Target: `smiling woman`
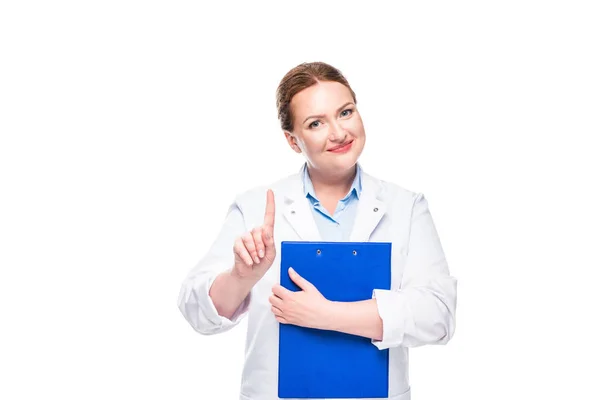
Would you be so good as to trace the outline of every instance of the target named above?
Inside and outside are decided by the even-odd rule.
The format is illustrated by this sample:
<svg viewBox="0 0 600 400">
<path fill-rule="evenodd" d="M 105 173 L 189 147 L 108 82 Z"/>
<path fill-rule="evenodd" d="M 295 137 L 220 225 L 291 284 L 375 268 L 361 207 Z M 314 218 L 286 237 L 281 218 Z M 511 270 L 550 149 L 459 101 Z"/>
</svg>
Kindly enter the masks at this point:
<svg viewBox="0 0 600 400">
<path fill-rule="evenodd" d="M 339 70 L 323 62 L 302 63 L 285 74 L 278 87 L 276 103 L 281 128 L 291 149 L 304 155 L 306 161 L 299 171 L 271 184 L 240 193 L 230 205 L 226 220 L 213 245 L 183 282 L 178 301 L 179 309 L 195 330 L 206 335 L 224 332 L 234 327 L 244 318 L 249 317 L 246 346 L 246 355 L 240 396 L 241 400 L 270 400 L 278 398 L 278 354 L 279 324 L 290 324 L 305 328 L 340 332 L 369 340 L 376 349 L 389 351 L 389 399 L 409 400 L 411 391 L 408 379 L 408 348 L 431 344 L 447 344 L 454 334 L 457 280 L 449 274 L 448 266 L 425 196 L 367 174 L 358 162 L 367 139 L 354 92 Z M 325 298 L 316 286 L 290 268 L 287 272 L 301 290 L 293 292 L 280 285 L 281 241 L 311 241 L 392 242 L 390 290 L 373 289 L 372 298 L 351 302 L 338 302 Z"/>
<path fill-rule="evenodd" d="M 277 108 L 282 129 L 291 148 L 298 153 L 303 153 L 307 162 L 307 168 L 316 193 L 328 199 L 328 203 L 335 204 L 348 190 L 355 174 L 355 166 L 364 147 L 366 138 L 363 123 L 357 107 L 356 95 L 340 71 L 324 63 L 300 64 L 284 76 L 277 90 Z"/>
</svg>

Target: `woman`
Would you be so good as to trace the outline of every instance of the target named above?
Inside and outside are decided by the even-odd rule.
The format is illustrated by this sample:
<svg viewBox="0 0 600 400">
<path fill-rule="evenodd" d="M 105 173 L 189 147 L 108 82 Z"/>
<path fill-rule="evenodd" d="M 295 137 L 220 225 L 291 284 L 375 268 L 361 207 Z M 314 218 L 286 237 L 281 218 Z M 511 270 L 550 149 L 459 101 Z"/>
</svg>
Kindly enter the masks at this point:
<svg viewBox="0 0 600 400">
<path fill-rule="evenodd" d="M 378 349 L 389 349 L 389 399 L 410 400 L 408 376 L 408 348 L 429 344 L 447 344 L 455 331 L 456 279 L 450 276 L 444 254 L 425 197 L 374 177 L 363 171 L 358 161 L 365 143 L 365 131 L 356 104 L 355 94 L 340 71 L 325 63 L 302 63 L 289 71 L 280 82 L 277 92 L 277 108 L 282 129 L 292 150 L 303 154 L 306 160 L 300 171 L 265 187 L 255 188 L 239 195 L 230 206 L 223 228 L 208 253 L 189 274 L 182 286 L 179 298 L 179 309 L 195 330 L 206 335 L 227 331 L 248 316 L 246 351 L 240 400 L 277 400 L 279 323 L 343 332 L 368 338 Z M 392 290 L 373 290 L 373 299 L 355 302 L 332 302 L 323 297 L 314 286 L 290 268 L 290 278 L 302 289 L 295 293 L 280 286 L 280 241 L 363 241 L 392 242 Z"/>
</svg>

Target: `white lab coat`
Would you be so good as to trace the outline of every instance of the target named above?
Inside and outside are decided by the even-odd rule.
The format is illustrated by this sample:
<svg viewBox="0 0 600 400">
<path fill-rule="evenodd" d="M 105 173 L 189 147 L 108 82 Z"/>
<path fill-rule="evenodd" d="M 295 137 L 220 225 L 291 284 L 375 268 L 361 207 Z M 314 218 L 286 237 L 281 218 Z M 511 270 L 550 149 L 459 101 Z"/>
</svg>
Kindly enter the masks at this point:
<svg viewBox="0 0 600 400">
<path fill-rule="evenodd" d="M 267 186 L 258 187 L 238 195 L 231 205 L 222 229 L 206 255 L 200 260 L 184 281 L 179 295 L 178 306 L 185 318 L 197 332 L 206 335 L 216 334 L 231 329 L 247 316 L 248 320 L 245 363 L 241 383 L 240 400 L 277 400 L 278 362 L 278 323 L 271 311 L 269 300 L 273 285 L 280 280 L 280 241 L 317 241 L 321 239 L 308 202 L 303 192 L 301 171 Z M 389 400 L 409 400 L 411 392 L 408 377 L 408 348 L 431 344 L 445 345 L 454 335 L 457 280 L 450 275 L 444 253 L 425 198 L 422 193 L 412 192 L 392 183 L 380 180 L 367 174 L 363 168 L 362 183 L 363 187 L 350 241 L 392 242 L 392 290 L 374 290 L 378 310 L 383 323 L 383 337 L 381 341 L 371 341 L 378 349 L 389 349 Z M 218 273 L 234 266 L 233 245 L 236 237 L 263 223 L 267 188 L 273 189 L 276 207 L 274 237 L 278 255 L 269 271 L 255 286 L 230 320 L 218 314 L 208 294 L 211 285 Z"/>
</svg>

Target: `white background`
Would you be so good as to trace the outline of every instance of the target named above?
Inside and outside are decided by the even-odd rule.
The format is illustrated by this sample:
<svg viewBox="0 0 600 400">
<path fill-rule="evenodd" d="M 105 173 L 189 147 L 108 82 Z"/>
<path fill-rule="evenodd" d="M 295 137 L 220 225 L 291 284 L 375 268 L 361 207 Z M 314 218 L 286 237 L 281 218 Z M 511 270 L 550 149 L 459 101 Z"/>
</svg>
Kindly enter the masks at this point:
<svg viewBox="0 0 600 400">
<path fill-rule="evenodd" d="M 304 160 L 287 146 L 276 117 L 275 88 L 290 68 L 304 61 L 325 61 L 342 70 L 355 90 L 367 133 L 367 144 L 360 160 L 366 172 L 426 195 L 453 275 L 458 279 L 457 333 L 448 345 L 411 349 L 410 376 L 414 399 L 598 399 L 599 233 L 600 35 L 598 6 L 592 1 L 457 1 L 382 3 L 352 2 L 227 2 L 216 6 L 193 1 L 4 2 L 0 7 L 0 399 L 237 399 L 244 353 L 245 324 L 219 336 L 200 336 L 185 322 L 176 305 L 181 282 L 213 241 L 235 194 L 296 172 Z"/>
</svg>

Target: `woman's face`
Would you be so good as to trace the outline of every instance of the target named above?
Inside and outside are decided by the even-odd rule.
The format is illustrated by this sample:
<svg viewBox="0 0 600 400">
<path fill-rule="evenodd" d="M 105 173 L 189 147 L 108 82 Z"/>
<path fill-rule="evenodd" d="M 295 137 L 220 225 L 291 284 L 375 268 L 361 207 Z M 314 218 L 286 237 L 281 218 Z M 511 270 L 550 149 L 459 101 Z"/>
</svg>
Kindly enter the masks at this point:
<svg viewBox="0 0 600 400">
<path fill-rule="evenodd" d="M 350 91 L 347 87 L 337 82 L 326 81 L 320 82 L 297 93 L 292 99 L 290 104 L 294 118 L 293 125 L 293 132 L 285 131 L 286 138 L 291 147 L 298 153 L 303 153 L 309 165 L 322 172 L 335 175 L 354 166 L 358 159 L 364 147 L 366 137 L 362 120 L 354 102 Z M 334 151 L 342 145 L 348 145 L 336 151 Z"/>
</svg>

